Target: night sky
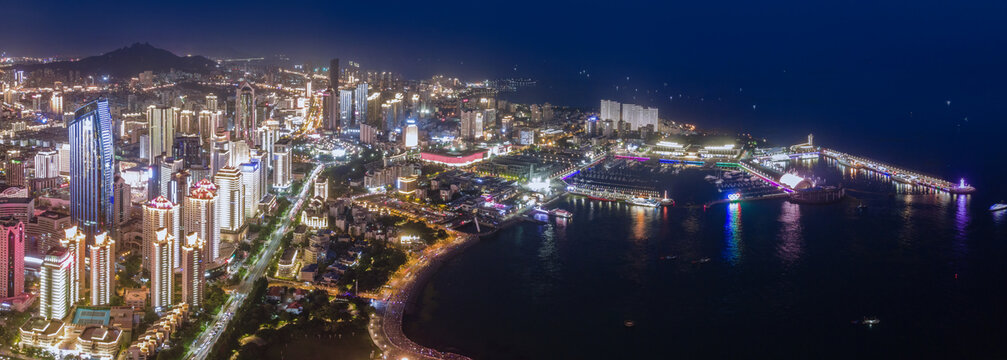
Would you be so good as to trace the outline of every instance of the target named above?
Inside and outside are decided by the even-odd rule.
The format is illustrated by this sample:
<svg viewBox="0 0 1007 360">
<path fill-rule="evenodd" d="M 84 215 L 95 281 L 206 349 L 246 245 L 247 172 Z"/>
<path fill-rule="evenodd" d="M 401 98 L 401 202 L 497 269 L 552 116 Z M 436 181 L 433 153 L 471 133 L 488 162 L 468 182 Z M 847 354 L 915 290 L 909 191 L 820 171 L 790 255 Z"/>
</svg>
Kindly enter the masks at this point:
<svg viewBox="0 0 1007 360">
<path fill-rule="evenodd" d="M 136 42 L 145 42 L 177 52 L 218 56 L 252 56 L 282 54 L 321 62 L 330 57 L 361 61 L 368 69 L 396 71 L 417 79 L 441 72 L 468 80 L 505 77 L 531 77 L 540 81 L 537 89 L 525 93 L 522 100 L 596 108 L 600 97 L 660 107 L 662 117 L 699 124 L 729 132 L 752 132 L 786 143 L 794 143 L 811 131 L 822 141 L 851 150 L 869 151 L 899 162 L 927 144 L 949 144 L 919 166 L 935 172 L 965 173 L 958 164 L 961 157 L 975 157 L 997 148 L 976 145 L 996 143 L 1007 128 L 1007 69 L 1007 2 L 904 1 L 900 2 L 850 1 L 833 2 L 731 1 L 651 2 L 448 1 L 444 2 L 333 1 L 305 2 L 203 1 L 180 0 L 168 2 L 128 1 L 3 1 L 4 18 L 0 23 L 0 49 L 15 55 L 87 55 L 101 53 Z"/>
</svg>

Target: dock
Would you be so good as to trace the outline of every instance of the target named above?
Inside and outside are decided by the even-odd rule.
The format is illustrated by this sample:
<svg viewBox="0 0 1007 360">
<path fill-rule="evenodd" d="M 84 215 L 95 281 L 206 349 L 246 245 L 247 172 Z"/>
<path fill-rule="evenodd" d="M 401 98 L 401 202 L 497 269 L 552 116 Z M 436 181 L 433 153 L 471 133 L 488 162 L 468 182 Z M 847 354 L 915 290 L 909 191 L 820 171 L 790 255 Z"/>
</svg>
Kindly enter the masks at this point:
<svg viewBox="0 0 1007 360">
<path fill-rule="evenodd" d="M 965 183 L 964 179 L 957 183 L 941 179 L 870 159 L 845 153 L 830 149 L 822 148 L 820 154 L 826 157 L 833 158 L 842 165 L 854 168 L 870 170 L 888 176 L 894 181 L 907 184 L 925 187 L 954 194 L 966 194 L 974 192 L 975 188 Z"/>
</svg>

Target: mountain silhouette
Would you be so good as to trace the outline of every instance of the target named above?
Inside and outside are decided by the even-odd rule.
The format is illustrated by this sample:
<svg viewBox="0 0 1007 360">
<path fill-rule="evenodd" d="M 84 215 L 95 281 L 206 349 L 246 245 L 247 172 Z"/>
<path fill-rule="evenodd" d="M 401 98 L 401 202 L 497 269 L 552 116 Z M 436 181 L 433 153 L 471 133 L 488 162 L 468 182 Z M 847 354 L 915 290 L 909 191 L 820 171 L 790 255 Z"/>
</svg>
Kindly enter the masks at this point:
<svg viewBox="0 0 1007 360">
<path fill-rule="evenodd" d="M 172 69 L 185 72 L 205 74 L 215 69 L 217 64 L 213 61 L 202 56 L 188 56 L 180 57 L 167 50 L 158 48 L 146 43 L 135 43 L 133 44 L 101 55 L 88 57 L 75 61 L 63 61 L 44 64 L 34 64 L 19 66 L 18 68 L 27 71 L 31 71 L 43 69 L 51 69 L 58 72 L 74 70 L 79 72 L 83 75 L 109 75 L 116 78 L 129 78 L 148 70 L 158 73 L 168 72 Z"/>
</svg>

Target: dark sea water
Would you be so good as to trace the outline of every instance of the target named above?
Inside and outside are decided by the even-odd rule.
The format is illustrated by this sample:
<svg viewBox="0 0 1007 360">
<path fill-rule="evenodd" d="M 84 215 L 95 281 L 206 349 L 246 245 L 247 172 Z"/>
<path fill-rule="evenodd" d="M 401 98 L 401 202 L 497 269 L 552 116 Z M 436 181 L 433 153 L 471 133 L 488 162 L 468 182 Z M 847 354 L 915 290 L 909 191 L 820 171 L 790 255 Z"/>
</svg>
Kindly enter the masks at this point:
<svg viewBox="0 0 1007 360">
<path fill-rule="evenodd" d="M 421 344 L 482 359 L 746 358 L 1007 358 L 1003 338 L 1007 331 L 1007 292 L 1002 285 L 1007 273 L 1007 216 L 986 211 L 997 193 L 981 191 L 974 195 L 916 194 L 865 174 L 847 178 L 823 160 L 807 166 L 828 181 L 851 186 L 850 196 L 839 204 L 808 206 L 773 200 L 709 207 L 682 205 L 687 202 L 700 203 L 721 197 L 697 170 L 666 177 L 665 182 L 680 206 L 656 210 L 569 196 L 552 205 L 574 212 L 569 223 L 520 224 L 488 237 L 446 263 L 422 292 L 418 312 L 406 318 L 406 334 Z M 852 323 L 869 315 L 882 321 L 874 328 Z M 861 202 L 869 207 L 864 212 L 856 209 Z M 708 257 L 709 263 L 693 262 Z M 623 326 L 630 319 L 636 326 Z"/>
</svg>

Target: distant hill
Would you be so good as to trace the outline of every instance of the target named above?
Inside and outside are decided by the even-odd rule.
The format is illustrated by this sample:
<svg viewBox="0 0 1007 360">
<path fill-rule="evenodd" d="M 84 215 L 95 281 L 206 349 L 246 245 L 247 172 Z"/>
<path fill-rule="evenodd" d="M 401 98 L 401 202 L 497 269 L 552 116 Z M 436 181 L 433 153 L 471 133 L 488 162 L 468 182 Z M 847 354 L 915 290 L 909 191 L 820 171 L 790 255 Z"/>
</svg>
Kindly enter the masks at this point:
<svg viewBox="0 0 1007 360">
<path fill-rule="evenodd" d="M 207 73 L 216 67 L 217 63 L 202 56 L 193 56 L 179 57 L 167 50 L 157 48 L 147 43 L 136 43 L 101 55 L 88 57 L 75 61 L 64 61 L 45 64 L 33 64 L 16 67 L 26 71 L 32 71 L 42 69 L 51 69 L 58 72 L 71 70 L 78 71 L 83 75 L 108 75 L 118 78 L 125 78 L 134 77 L 141 72 L 150 70 L 156 73 L 168 72 L 172 69 L 192 73 Z"/>
</svg>

